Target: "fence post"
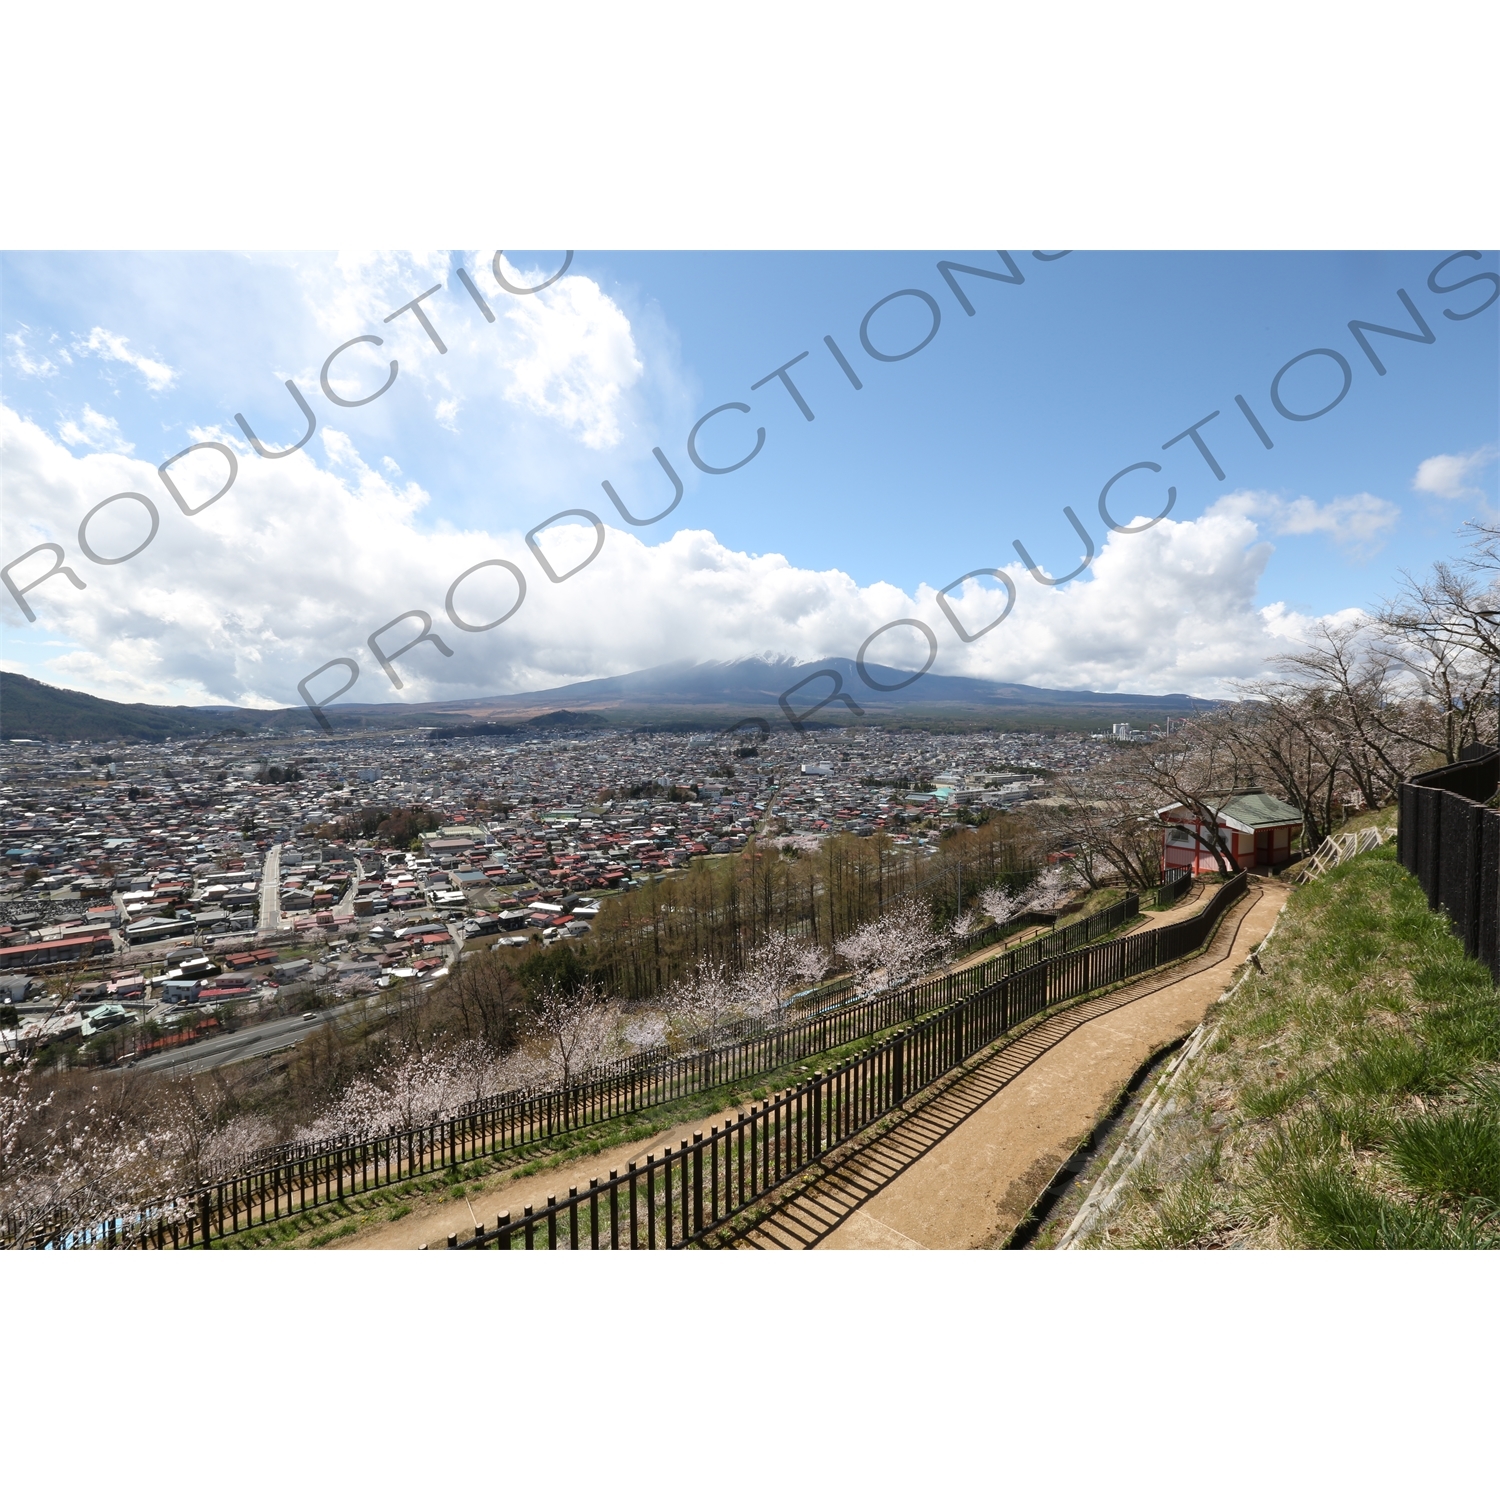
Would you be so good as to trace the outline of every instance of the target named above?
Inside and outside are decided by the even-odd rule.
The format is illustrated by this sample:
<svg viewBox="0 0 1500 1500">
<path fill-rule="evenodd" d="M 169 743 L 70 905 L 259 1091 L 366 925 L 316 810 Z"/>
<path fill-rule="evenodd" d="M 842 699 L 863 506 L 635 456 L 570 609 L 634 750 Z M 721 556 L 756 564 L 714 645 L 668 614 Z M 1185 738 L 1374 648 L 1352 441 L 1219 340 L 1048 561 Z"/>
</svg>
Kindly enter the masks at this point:
<svg viewBox="0 0 1500 1500">
<path fill-rule="evenodd" d="M 1500 944 L 1497 940 L 1497 920 L 1500 916 L 1500 813 L 1487 808 L 1482 813 L 1479 836 L 1481 850 L 1479 883 L 1476 892 L 1478 904 L 1477 957 L 1489 968 L 1492 975 L 1500 979 Z"/>
<path fill-rule="evenodd" d="M 692 1176 L 693 1210 L 692 1234 L 696 1235 L 702 1232 L 703 1226 L 702 1138 L 702 1132 L 695 1132 L 693 1139 Z"/>
<path fill-rule="evenodd" d="M 655 1156 L 649 1153 L 646 1158 L 646 1198 L 647 1220 L 647 1250 L 656 1250 L 655 1174 Z"/>
<path fill-rule="evenodd" d="M 626 1165 L 629 1176 L 630 1243 L 629 1248 L 633 1251 L 639 1249 L 638 1212 L 637 1194 L 638 1184 L 638 1170 L 636 1162 L 631 1162 Z"/>
<path fill-rule="evenodd" d="M 823 1154 L 822 1140 L 823 1092 L 824 1074 L 820 1072 L 814 1074 L 812 1080 L 811 1156 L 814 1160 Z"/>
<path fill-rule="evenodd" d="M 663 1197 L 664 1205 L 664 1248 L 669 1249 L 673 1248 L 673 1223 L 674 1215 L 673 1192 L 673 1164 L 672 1149 L 668 1146 L 664 1148 L 662 1159 L 664 1191 Z"/>
<path fill-rule="evenodd" d="M 893 1039 L 891 1054 L 891 1102 L 893 1107 L 901 1104 L 904 1099 L 904 1044 L 905 1036 L 903 1032 Z"/>
<path fill-rule="evenodd" d="M 209 1195 L 207 1191 L 200 1193 L 199 1209 L 202 1239 L 202 1247 L 207 1250 L 210 1246 L 210 1200 Z"/>
<path fill-rule="evenodd" d="M 498 1237 L 497 1248 L 501 1250 L 508 1250 L 512 1249 L 510 1237 L 510 1213 L 507 1211 L 500 1214 L 497 1219 L 497 1233 Z"/>
</svg>

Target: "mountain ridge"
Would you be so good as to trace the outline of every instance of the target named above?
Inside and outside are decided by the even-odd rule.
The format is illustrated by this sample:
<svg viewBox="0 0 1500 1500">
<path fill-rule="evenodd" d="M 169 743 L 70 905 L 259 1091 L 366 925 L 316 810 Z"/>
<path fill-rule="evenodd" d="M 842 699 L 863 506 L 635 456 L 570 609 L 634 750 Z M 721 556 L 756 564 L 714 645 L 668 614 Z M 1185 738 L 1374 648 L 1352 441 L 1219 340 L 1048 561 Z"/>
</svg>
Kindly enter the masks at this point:
<svg viewBox="0 0 1500 1500">
<path fill-rule="evenodd" d="M 834 701 L 817 727 L 850 722 L 889 722 L 904 718 L 1055 718 L 1069 728 L 1106 720 L 1108 715 L 1185 714 L 1206 708 L 1212 701 L 1181 694 L 1150 695 L 1052 688 L 930 673 L 894 691 L 888 686 L 910 675 L 901 669 L 867 662 L 865 672 L 887 690 L 871 689 L 853 660 L 839 656 L 798 663 L 788 658 L 757 656 L 727 662 L 680 660 L 629 673 L 527 692 L 421 703 L 333 703 L 324 710 L 336 728 L 417 728 L 438 723 L 512 721 L 520 725 L 550 711 L 591 711 L 608 716 L 607 721 L 650 720 L 655 727 L 717 727 L 734 715 L 764 718 L 774 726 L 787 726 L 779 700 L 804 682 L 788 706 L 803 713 L 836 687 L 866 710 L 862 720 Z M 123 703 L 45 684 L 17 673 L 0 672 L 0 738 L 160 740 L 174 735 L 241 734 L 311 727 L 306 709 L 250 710 L 229 705 L 196 706 Z"/>
</svg>

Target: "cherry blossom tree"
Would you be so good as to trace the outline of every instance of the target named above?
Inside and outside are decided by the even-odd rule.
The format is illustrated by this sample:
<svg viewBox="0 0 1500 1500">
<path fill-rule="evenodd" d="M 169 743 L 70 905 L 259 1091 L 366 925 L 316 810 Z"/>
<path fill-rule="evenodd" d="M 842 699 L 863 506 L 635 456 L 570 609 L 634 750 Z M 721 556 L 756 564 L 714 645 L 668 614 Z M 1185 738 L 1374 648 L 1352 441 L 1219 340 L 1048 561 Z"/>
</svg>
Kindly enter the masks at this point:
<svg viewBox="0 0 1500 1500">
<path fill-rule="evenodd" d="M 96 1083 L 72 1098 L 39 1091 L 30 1066 L 0 1084 L 0 1217 L 7 1223 L 14 1245 L 28 1245 L 43 1237 L 49 1243 L 64 1243 L 80 1238 L 93 1242 L 103 1228 L 129 1213 L 135 1204 L 163 1194 L 173 1183 L 176 1166 L 170 1152 L 171 1132 L 156 1122 L 143 1123 L 135 1113 L 121 1109 L 112 1089 Z"/>
<path fill-rule="evenodd" d="M 691 1038 L 693 1044 L 704 1047 L 714 1047 L 727 1023 L 743 1010 L 744 996 L 740 983 L 721 959 L 704 958 L 665 995 L 665 1006 L 671 1031 L 683 1039 Z"/>
<path fill-rule="evenodd" d="M 620 1024 L 618 1007 L 607 1001 L 592 981 L 586 981 L 571 991 L 549 981 L 540 988 L 535 999 L 535 1026 L 548 1045 L 548 1061 L 561 1086 L 567 1087 L 576 1075 L 609 1059 L 618 1052 Z"/>
<path fill-rule="evenodd" d="M 1029 905 L 1024 895 L 1025 887 L 1020 893 L 1005 886 L 993 886 L 980 893 L 979 899 L 981 907 L 989 921 L 1000 927 L 1010 922 Z"/>
<path fill-rule="evenodd" d="M 1063 860 L 1044 867 L 1027 893 L 1027 905 L 1029 909 L 1048 910 L 1056 907 L 1074 887 L 1074 878 L 1071 870 Z"/>
<path fill-rule="evenodd" d="M 873 981 L 877 975 L 882 976 L 882 989 L 898 986 L 940 959 L 945 945 L 943 938 L 933 932 L 931 913 L 926 903 L 915 897 L 906 897 L 888 909 L 884 914 L 858 928 L 836 946 L 836 952 L 851 965 L 862 983 Z"/>
<path fill-rule="evenodd" d="M 741 1006 L 748 1015 L 763 1019 L 778 1015 L 788 993 L 815 983 L 823 977 L 828 965 L 825 952 L 812 943 L 785 933 L 773 932 L 753 951 L 737 985 Z"/>
</svg>

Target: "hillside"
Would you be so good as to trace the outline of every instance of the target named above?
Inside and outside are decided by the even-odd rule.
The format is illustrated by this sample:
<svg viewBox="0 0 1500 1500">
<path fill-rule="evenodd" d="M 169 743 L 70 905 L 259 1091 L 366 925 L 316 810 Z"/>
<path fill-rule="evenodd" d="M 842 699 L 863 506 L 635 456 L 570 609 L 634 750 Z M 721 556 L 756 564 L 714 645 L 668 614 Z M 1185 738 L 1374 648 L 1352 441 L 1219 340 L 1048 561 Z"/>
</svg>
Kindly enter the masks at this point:
<svg viewBox="0 0 1500 1500">
<path fill-rule="evenodd" d="M 223 706 L 124 704 L 72 690 L 57 688 L 15 673 L 0 672 L 0 740 L 15 739 L 105 741 L 115 739 L 158 741 L 168 738 L 225 734 L 288 733 L 310 727 L 310 716 L 301 709 L 257 710 Z M 356 705 L 334 715 L 342 727 L 406 728 L 432 724 L 432 712 L 427 706 L 398 704 L 388 709 Z"/>
<path fill-rule="evenodd" d="M 1209 1017 L 1204 1045 L 1170 1083 L 1170 1105 L 1115 1206 L 1079 1245 L 1149 1248 L 1497 1248 L 1500 1241 L 1500 999 L 1487 969 L 1472 960 L 1386 844 L 1295 890 L 1254 971 Z"/>
<path fill-rule="evenodd" d="M 56 688 L 15 673 L 0 673 L 0 737 L 62 740 L 128 738 L 156 740 L 175 735 L 203 733 L 213 714 L 219 716 L 213 721 L 222 729 L 245 728 L 243 711 L 232 709 L 204 709 L 144 704 L 119 704 L 77 691 Z"/>
</svg>

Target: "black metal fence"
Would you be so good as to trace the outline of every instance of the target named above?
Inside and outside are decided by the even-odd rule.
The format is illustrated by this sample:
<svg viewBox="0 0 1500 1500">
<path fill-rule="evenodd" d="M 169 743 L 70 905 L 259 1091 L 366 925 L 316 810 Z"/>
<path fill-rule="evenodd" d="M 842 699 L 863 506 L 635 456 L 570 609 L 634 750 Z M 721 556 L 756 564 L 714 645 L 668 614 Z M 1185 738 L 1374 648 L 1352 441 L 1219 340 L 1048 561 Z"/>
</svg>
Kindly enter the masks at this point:
<svg viewBox="0 0 1500 1500">
<path fill-rule="evenodd" d="M 477 1113 L 529 1108 L 533 1117 L 544 1122 L 550 1114 L 568 1120 L 578 1113 L 558 1102 L 563 1095 L 588 1101 L 580 1108 L 590 1125 L 634 1108 L 599 1114 L 610 1094 L 629 1100 L 652 1096 L 646 1077 L 666 1068 L 673 1078 L 672 1091 L 655 1104 L 734 1079 L 719 1077 L 709 1059 L 714 1052 L 733 1051 L 734 1045 L 779 1033 L 793 1046 L 800 1035 L 814 1035 L 805 1022 L 786 1014 L 775 1018 L 739 1020 L 686 1038 L 676 1050 L 662 1044 L 580 1072 L 565 1089 L 542 1095 L 513 1091 L 484 1098 L 453 1121 L 440 1122 L 439 1130 Z M 1061 926 L 966 971 L 956 992 L 949 983 L 956 976 L 942 976 L 869 998 L 858 997 L 856 980 L 848 979 L 790 1006 L 789 1011 L 823 1017 L 838 1010 L 870 1024 L 847 1038 L 853 1041 L 893 1024 L 878 1020 L 893 998 L 909 997 L 916 1014 L 954 999 L 959 993 L 1052 955 L 1086 945 L 1139 915 L 1139 896 L 1130 892 L 1124 899 L 1088 917 Z M 285 1144 L 267 1149 L 240 1163 L 234 1175 L 251 1175 L 273 1166 L 311 1162 L 364 1146 L 363 1138 L 343 1136 Z M 1020 923 L 982 930 L 957 946 L 960 954 L 1000 941 L 1008 930 L 1020 930 Z M 528 1141 L 579 1127 L 570 1124 L 557 1131 L 541 1123 L 542 1135 L 526 1137 Z M 791 1062 L 827 1049 L 816 1047 L 786 1059 Z M 707 1076 L 714 1081 L 688 1086 L 692 1080 Z"/>
<path fill-rule="evenodd" d="M 1482 961 L 1500 982 L 1500 811 L 1483 805 L 1500 789 L 1500 751 L 1418 775 L 1398 788 L 1397 858 L 1419 881 L 1432 909 L 1445 909 L 1469 957 Z"/>
<path fill-rule="evenodd" d="M 29 1234 L 32 1243 L 82 1247 L 95 1244 L 156 1248 L 203 1244 L 354 1196 L 459 1166 L 482 1156 L 525 1147 L 773 1071 L 870 1037 L 948 1006 L 1012 975 L 1087 949 L 1096 939 L 1139 915 L 1139 895 L 1132 891 L 1121 902 L 963 970 L 851 1002 L 845 991 L 802 1019 L 736 1023 L 722 1028 L 699 1049 L 676 1054 L 660 1046 L 590 1070 L 563 1087 L 539 1094 L 516 1091 L 487 1098 L 452 1118 L 374 1137 L 349 1137 L 285 1144 L 244 1163 L 223 1179 L 138 1208 L 84 1232 L 55 1230 Z M 16 1244 L 19 1226 L 0 1220 L 0 1244 Z"/>
<path fill-rule="evenodd" d="M 1194 876 L 1190 870 L 1180 870 L 1171 875 L 1161 884 L 1150 891 L 1157 910 L 1168 909 L 1192 889 Z"/>
<path fill-rule="evenodd" d="M 545 1207 L 528 1206 L 517 1219 L 507 1213 L 469 1239 L 449 1238 L 450 1249 L 671 1249 L 697 1244 L 765 1194 L 797 1176 L 833 1148 L 852 1138 L 1013 1028 L 1054 1005 L 1109 986 L 1181 958 L 1204 945 L 1223 911 L 1245 892 L 1248 876 L 1242 871 L 1224 883 L 1201 912 L 1183 922 L 1050 957 L 989 984 L 839 1066 L 771 1099 L 656 1158 L 653 1154 L 559 1199 L 551 1195 Z"/>
</svg>

